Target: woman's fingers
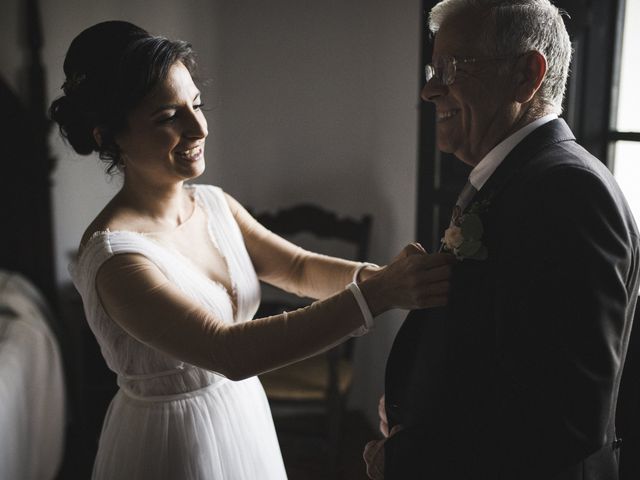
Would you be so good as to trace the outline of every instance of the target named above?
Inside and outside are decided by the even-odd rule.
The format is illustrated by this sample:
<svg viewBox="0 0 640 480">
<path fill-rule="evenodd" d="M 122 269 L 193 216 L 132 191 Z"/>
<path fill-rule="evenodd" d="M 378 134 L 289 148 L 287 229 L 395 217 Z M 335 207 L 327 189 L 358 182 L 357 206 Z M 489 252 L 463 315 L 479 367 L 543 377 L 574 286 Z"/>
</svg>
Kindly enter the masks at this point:
<svg viewBox="0 0 640 480">
<path fill-rule="evenodd" d="M 382 434 L 385 438 L 389 436 L 389 432 L 388 423 L 384 422 L 385 421 L 380 420 L 379 425 L 379 429 Z"/>
<path fill-rule="evenodd" d="M 436 283 L 445 280 L 450 280 L 452 273 L 452 266 L 448 264 L 446 265 L 431 267 L 427 268 L 421 271 L 417 279 L 422 283 Z"/>
<path fill-rule="evenodd" d="M 396 259 L 384 268 L 370 276 L 366 281 L 369 285 L 360 284 L 365 289 L 364 293 L 372 311 L 380 312 L 392 308 L 415 309 L 446 305 L 446 297 L 449 291 L 449 280 L 452 274 L 452 264 L 457 261 L 455 257 L 449 254 L 438 253 L 434 254 L 427 254 L 420 244 L 409 244 L 402 251 Z"/>
<path fill-rule="evenodd" d="M 425 254 L 427 254 L 427 252 L 423 246 L 418 242 L 412 242 L 412 243 L 408 245 L 411 246 L 416 253 Z"/>
<path fill-rule="evenodd" d="M 388 419 L 387 421 L 385 402 L 385 397 L 386 396 L 382 395 L 379 401 L 378 408 L 378 412 L 380 420 L 379 424 L 380 430 L 384 437 L 389 437 Z"/>
<path fill-rule="evenodd" d="M 392 261 L 392 262 L 414 255 L 421 255 L 426 254 L 426 251 L 419 242 L 414 242 L 405 246 L 400 252 Z"/>
<path fill-rule="evenodd" d="M 455 258 L 448 255 L 441 255 L 437 257 L 428 259 L 432 255 L 427 255 L 425 260 L 421 259 L 420 264 L 415 267 L 419 270 L 413 274 L 409 273 L 407 278 L 408 286 L 407 293 L 409 297 L 407 308 L 426 308 L 446 305 L 450 288 L 450 279 L 452 275 L 452 263 L 455 262 Z"/>
<path fill-rule="evenodd" d="M 425 286 L 425 293 L 427 297 L 442 296 L 448 294 L 450 288 L 450 284 L 449 280 L 439 281 L 440 282 L 430 283 Z"/>
<path fill-rule="evenodd" d="M 448 303 L 448 296 L 436 296 L 434 297 L 430 297 L 420 303 L 420 305 L 416 307 L 421 309 L 446 306 Z"/>
<path fill-rule="evenodd" d="M 363 455 L 366 465 L 366 472 L 369 478 L 373 480 L 384 480 L 384 450 L 383 450 L 385 439 L 381 440 L 376 440 L 366 443 Z"/>
<path fill-rule="evenodd" d="M 446 253 L 435 253 L 433 254 L 428 254 L 424 256 L 426 264 L 432 268 L 443 265 L 450 265 L 457 262 L 456 256 Z"/>
</svg>

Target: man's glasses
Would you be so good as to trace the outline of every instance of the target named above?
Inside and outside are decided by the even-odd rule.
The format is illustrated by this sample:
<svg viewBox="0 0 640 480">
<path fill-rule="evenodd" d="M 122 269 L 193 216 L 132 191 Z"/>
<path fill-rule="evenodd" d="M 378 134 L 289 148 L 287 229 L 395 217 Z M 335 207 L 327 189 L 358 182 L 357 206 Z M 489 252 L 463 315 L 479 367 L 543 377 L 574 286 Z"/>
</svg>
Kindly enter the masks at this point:
<svg viewBox="0 0 640 480">
<path fill-rule="evenodd" d="M 457 64 L 465 64 L 474 63 L 482 61 L 488 61 L 501 60 L 518 57 L 517 56 L 509 56 L 487 57 L 479 58 L 472 57 L 460 58 L 449 56 L 443 56 L 439 58 L 437 63 L 432 63 L 425 65 L 425 79 L 427 83 L 434 78 L 441 84 L 447 86 L 453 84 L 456 78 Z"/>
</svg>

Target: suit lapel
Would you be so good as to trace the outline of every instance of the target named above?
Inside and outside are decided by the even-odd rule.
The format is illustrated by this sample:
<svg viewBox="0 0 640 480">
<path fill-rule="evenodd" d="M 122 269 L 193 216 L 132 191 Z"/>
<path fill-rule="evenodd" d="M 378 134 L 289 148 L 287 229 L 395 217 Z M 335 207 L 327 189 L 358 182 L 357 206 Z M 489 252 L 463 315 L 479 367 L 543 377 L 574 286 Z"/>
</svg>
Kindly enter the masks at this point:
<svg viewBox="0 0 640 480">
<path fill-rule="evenodd" d="M 468 204 L 467 208 L 474 203 L 480 203 L 496 196 L 507 186 L 527 163 L 542 150 L 553 144 L 565 141 L 575 141 L 575 137 L 563 119 L 557 119 L 548 122 L 536 129 L 528 135 L 510 152 Z"/>
<path fill-rule="evenodd" d="M 479 205 L 484 229 L 483 242 L 488 247 L 489 258 L 485 260 L 464 260 L 454 266 L 446 323 L 448 343 L 446 363 L 449 369 L 449 388 L 454 392 L 486 392 L 485 396 L 480 395 L 480 399 L 491 399 L 492 384 L 488 381 L 493 371 L 497 352 L 498 332 L 494 289 L 497 271 L 493 251 L 496 238 L 504 237 L 509 226 L 502 221 L 504 208 L 508 206 L 507 190 L 518 183 L 519 178 L 525 171 L 524 167 L 538 156 L 539 152 L 555 143 L 575 140 L 564 120 L 553 120 L 536 129 L 521 141 L 505 158 L 478 193 L 472 199 L 467 210 L 474 204 Z M 471 408 L 462 398 L 459 410 L 470 414 L 469 425 L 479 429 L 486 428 L 486 423 L 472 418 L 474 412 L 485 408 L 479 403 Z M 488 202 L 483 209 L 482 202 Z"/>
<path fill-rule="evenodd" d="M 492 273 L 490 261 L 464 261 L 457 265 L 452 282 L 452 298 L 454 304 L 442 309 L 431 309 L 411 312 L 397 336 L 387 362 L 386 379 L 387 411 L 390 423 L 434 422 L 442 417 L 438 412 L 445 410 L 446 403 L 455 404 L 454 399 L 447 396 L 446 392 L 469 391 L 476 382 L 478 391 L 488 387 L 482 383 L 486 381 L 486 372 L 492 370 L 495 348 L 495 324 L 477 321 L 482 318 L 493 319 L 492 304 L 488 301 L 491 297 L 489 277 Z M 554 143 L 575 140 L 565 121 L 559 119 L 548 122 L 532 132 L 511 151 L 481 189 L 470 201 L 469 205 L 487 200 L 493 201 L 518 175 L 522 168 L 543 149 Z M 488 230 L 499 227 L 491 218 L 486 218 Z M 488 217 L 495 217 L 495 213 L 489 204 Z M 478 421 L 470 418 L 470 424 Z"/>
</svg>

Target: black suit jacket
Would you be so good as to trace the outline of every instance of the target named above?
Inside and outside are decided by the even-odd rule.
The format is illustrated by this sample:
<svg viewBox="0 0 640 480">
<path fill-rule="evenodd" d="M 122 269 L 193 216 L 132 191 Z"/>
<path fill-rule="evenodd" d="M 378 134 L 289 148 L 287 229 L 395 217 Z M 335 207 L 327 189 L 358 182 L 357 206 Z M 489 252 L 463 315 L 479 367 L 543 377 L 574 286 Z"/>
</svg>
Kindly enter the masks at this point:
<svg viewBox="0 0 640 480">
<path fill-rule="evenodd" d="M 564 120 L 554 120 L 536 129 L 514 148 L 471 202 L 481 206 L 487 260 L 464 260 L 455 265 L 448 307 L 411 312 L 397 335 L 386 368 L 386 403 L 390 426 L 401 423 L 405 428 L 385 444 L 385 480 L 429 479 L 510 480 L 530 479 L 617 480 L 616 434 L 614 424 L 616 400 L 638 290 L 639 254 L 638 231 L 623 195 L 607 168 L 577 144 Z"/>
</svg>

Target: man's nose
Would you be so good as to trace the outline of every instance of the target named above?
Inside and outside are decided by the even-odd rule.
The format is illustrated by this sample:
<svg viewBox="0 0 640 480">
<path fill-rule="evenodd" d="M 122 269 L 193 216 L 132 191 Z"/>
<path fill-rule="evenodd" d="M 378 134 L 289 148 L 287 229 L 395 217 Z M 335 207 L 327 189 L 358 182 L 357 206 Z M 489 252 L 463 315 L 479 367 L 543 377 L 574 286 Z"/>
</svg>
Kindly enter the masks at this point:
<svg viewBox="0 0 640 480">
<path fill-rule="evenodd" d="M 446 95 L 448 91 L 448 87 L 437 80 L 437 79 L 433 78 L 425 84 L 422 90 L 420 95 L 423 100 L 432 102 L 439 97 Z"/>
</svg>

